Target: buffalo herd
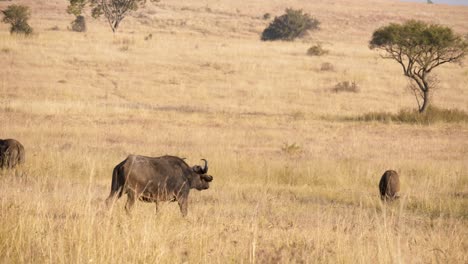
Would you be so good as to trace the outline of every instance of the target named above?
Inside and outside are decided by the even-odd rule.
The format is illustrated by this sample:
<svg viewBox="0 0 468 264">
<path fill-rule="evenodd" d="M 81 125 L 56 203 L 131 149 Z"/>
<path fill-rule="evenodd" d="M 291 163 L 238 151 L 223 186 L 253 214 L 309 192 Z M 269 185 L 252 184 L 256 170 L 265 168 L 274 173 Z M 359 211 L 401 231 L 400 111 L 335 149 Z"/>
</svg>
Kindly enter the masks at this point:
<svg viewBox="0 0 468 264">
<path fill-rule="evenodd" d="M 188 196 L 191 189 L 204 190 L 209 188 L 209 183 L 213 180 L 212 176 L 207 174 L 208 170 L 208 162 L 203 158 L 204 164 L 200 165 L 189 166 L 182 158 L 173 156 L 149 157 L 137 155 L 130 155 L 113 169 L 110 196 L 106 199 L 106 203 L 109 208 L 113 206 L 114 202 L 124 194 L 128 195 L 125 209 L 129 214 L 136 200 L 147 202 L 155 202 L 157 212 L 158 208 L 158 202 L 167 201 L 177 201 L 183 216 L 187 215 Z M 25 162 L 25 151 L 23 145 L 15 139 L 0 140 L 0 169 L 10 169 Z M 393 170 L 387 170 L 381 177 L 379 184 L 380 198 L 385 202 L 394 200 L 399 198 L 399 194 L 400 186 L 398 173 Z"/>
</svg>

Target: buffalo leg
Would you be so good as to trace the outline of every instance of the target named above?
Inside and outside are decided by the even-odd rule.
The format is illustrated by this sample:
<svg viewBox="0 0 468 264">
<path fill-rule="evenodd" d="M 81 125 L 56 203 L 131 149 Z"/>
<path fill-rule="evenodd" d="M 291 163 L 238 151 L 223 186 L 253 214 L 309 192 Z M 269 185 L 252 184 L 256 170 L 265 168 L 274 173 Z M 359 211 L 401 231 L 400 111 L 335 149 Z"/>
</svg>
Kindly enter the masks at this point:
<svg viewBox="0 0 468 264">
<path fill-rule="evenodd" d="M 133 191 L 129 191 L 127 195 L 128 197 L 127 202 L 125 206 L 125 207 L 127 214 L 130 214 L 136 199 L 135 194 Z"/>
<path fill-rule="evenodd" d="M 178 199 L 178 202 L 180 209 L 181 212 L 184 217 L 187 215 L 188 209 L 188 203 L 186 198 L 182 198 Z"/>
<path fill-rule="evenodd" d="M 107 198 L 105 202 L 108 209 L 113 205 L 118 198 L 116 194 L 116 192 L 111 192 L 111 193 L 108 198 Z"/>
<path fill-rule="evenodd" d="M 122 190 L 118 189 L 111 188 L 111 191 L 108 197 L 105 201 L 106 205 L 108 209 L 120 198 L 120 196 L 119 192 Z"/>
</svg>

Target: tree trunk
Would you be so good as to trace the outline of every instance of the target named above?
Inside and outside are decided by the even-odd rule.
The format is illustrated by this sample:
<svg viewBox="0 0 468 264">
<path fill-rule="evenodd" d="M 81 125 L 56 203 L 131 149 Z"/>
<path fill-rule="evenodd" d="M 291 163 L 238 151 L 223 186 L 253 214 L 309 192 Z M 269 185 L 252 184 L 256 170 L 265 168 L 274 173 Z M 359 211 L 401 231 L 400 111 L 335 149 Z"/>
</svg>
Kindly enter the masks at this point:
<svg viewBox="0 0 468 264">
<path fill-rule="evenodd" d="M 429 91 L 427 90 L 423 92 L 423 103 L 420 109 L 419 110 L 420 113 L 424 113 L 427 109 L 429 105 L 430 100 L 429 100 L 430 98 Z"/>
<path fill-rule="evenodd" d="M 119 25 L 120 21 L 119 20 L 115 21 L 115 22 L 113 26 L 113 28 L 114 34 L 117 29 Z"/>
</svg>

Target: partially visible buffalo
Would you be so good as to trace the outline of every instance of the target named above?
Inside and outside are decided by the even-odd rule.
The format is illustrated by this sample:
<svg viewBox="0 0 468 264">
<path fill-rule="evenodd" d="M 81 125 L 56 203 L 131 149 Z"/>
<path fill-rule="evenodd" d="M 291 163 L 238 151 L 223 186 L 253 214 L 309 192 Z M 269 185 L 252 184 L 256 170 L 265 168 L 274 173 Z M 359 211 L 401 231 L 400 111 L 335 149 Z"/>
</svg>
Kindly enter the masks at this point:
<svg viewBox="0 0 468 264">
<path fill-rule="evenodd" d="M 186 217 L 187 211 L 188 196 L 190 189 L 204 190 L 209 188 L 209 183 L 213 180 L 212 176 L 206 174 L 208 169 L 206 159 L 204 167 L 198 165 L 191 167 L 182 159 L 174 156 L 150 157 L 131 155 L 114 168 L 110 195 L 105 201 L 108 206 L 112 204 L 126 192 L 128 198 L 125 207 L 129 214 L 136 199 L 147 202 L 152 202 L 156 203 L 156 212 L 158 209 L 158 201 L 177 201 L 179 205 L 182 215 Z"/>
<path fill-rule="evenodd" d="M 3 168 L 12 168 L 16 166 L 17 165 L 24 163 L 25 159 L 25 151 L 23 146 L 21 143 L 14 139 L 9 139 L 1 140 L 0 138 L 0 169 Z"/>
<path fill-rule="evenodd" d="M 391 201 L 395 199 L 399 198 L 398 192 L 400 191 L 400 187 L 399 176 L 397 172 L 393 170 L 387 170 L 382 176 L 380 181 L 379 183 L 379 187 L 381 198 L 383 201 L 387 201 L 387 200 Z"/>
</svg>

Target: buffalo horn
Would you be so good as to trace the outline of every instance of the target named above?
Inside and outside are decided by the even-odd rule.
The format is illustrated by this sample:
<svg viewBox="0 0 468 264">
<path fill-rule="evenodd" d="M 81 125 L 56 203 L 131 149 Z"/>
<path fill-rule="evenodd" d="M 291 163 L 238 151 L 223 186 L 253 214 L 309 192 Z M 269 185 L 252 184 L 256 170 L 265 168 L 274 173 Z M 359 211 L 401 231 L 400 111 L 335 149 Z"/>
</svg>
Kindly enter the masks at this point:
<svg viewBox="0 0 468 264">
<path fill-rule="evenodd" d="M 203 160 L 205 163 L 204 167 L 202 171 L 203 174 L 207 173 L 208 169 L 207 160 L 205 159 L 200 159 Z"/>
</svg>

